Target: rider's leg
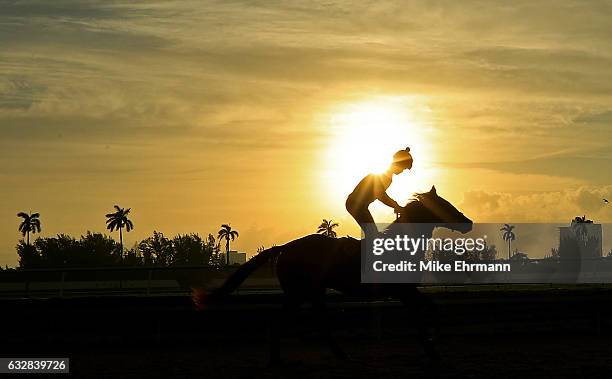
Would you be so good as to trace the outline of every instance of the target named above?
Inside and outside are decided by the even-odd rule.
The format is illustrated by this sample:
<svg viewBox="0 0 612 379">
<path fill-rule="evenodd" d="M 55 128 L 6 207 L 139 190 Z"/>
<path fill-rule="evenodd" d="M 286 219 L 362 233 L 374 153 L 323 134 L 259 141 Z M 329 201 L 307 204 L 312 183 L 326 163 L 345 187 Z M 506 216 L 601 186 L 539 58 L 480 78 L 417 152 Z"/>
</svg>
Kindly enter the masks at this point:
<svg viewBox="0 0 612 379">
<path fill-rule="evenodd" d="M 372 216 L 367 207 L 358 210 L 356 219 L 363 231 L 365 235 L 376 236 L 379 232 Z"/>
<path fill-rule="evenodd" d="M 367 235 L 371 233 L 371 235 L 377 235 L 378 231 L 373 218 L 367 206 L 368 205 L 354 204 L 348 201 L 347 200 L 346 207 L 347 210 L 359 225 L 363 232 Z"/>
</svg>

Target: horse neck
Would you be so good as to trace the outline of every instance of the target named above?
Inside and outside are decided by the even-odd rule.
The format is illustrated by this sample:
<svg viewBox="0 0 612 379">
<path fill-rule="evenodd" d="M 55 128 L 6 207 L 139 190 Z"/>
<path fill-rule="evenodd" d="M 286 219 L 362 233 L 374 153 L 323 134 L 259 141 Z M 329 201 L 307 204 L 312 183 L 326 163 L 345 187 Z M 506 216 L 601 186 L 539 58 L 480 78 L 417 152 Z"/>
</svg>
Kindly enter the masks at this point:
<svg viewBox="0 0 612 379">
<path fill-rule="evenodd" d="M 414 224 L 414 229 L 410 231 L 418 234 L 419 235 L 423 235 L 427 238 L 431 237 L 436 226 L 440 221 L 431 217 L 431 213 L 427 211 L 423 204 L 418 201 L 410 203 L 405 207 L 404 211 L 399 218 L 394 221 L 390 226 L 397 224 Z"/>
</svg>

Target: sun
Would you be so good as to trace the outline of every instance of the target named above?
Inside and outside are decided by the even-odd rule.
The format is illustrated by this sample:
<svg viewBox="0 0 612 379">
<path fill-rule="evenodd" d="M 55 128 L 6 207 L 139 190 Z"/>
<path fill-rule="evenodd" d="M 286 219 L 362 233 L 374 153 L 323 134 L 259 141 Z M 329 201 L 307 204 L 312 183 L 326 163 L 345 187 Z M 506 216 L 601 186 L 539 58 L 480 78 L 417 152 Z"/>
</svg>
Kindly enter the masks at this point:
<svg viewBox="0 0 612 379">
<path fill-rule="evenodd" d="M 394 153 L 398 150 L 409 146 L 415 159 L 414 166 L 412 170 L 396 177 L 389 193 L 392 197 L 394 192 L 402 192 L 395 198 L 399 201 L 408 197 L 419 188 L 424 188 L 431 180 L 423 169 L 430 161 L 431 155 L 427 138 L 427 131 L 422 122 L 412 110 L 414 99 L 405 97 L 384 97 L 341 105 L 335 108 L 328 119 L 329 144 L 324 162 L 326 180 L 335 201 L 340 201 L 348 195 L 361 178 L 370 173 L 382 173 L 388 168 Z M 396 181 L 400 186 L 395 185 Z"/>
</svg>

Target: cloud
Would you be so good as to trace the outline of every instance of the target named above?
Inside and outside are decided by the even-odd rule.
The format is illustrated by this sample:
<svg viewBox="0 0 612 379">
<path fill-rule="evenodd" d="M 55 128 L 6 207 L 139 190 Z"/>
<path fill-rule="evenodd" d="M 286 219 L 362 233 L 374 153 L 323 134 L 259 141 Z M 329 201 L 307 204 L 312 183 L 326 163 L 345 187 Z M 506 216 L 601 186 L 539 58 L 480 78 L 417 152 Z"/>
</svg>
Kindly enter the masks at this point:
<svg viewBox="0 0 612 379">
<path fill-rule="evenodd" d="M 457 167 L 466 168 L 481 168 L 516 174 L 535 174 L 582 179 L 592 183 L 605 184 L 612 182 L 612 172 L 606 168 L 612 166 L 612 158 L 606 157 L 585 157 L 578 155 L 571 156 L 565 155 L 512 161 L 500 162 L 482 162 L 450 164 Z"/>
<path fill-rule="evenodd" d="M 465 192 L 460 208 L 476 222 L 543 222 L 547 223 L 556 222 L 568 222 L 577 215 L 584 215 L 598 222 L 608 223 L 612 221 L 612 208 L 601 200 L 612 197 L 612 185 L 601 187 L 582 187 L 559 191 L 520 193 L 494 192 L 478 190 Z"/>
<path fill-rule="evenodd" d="M 4 81 L 0 76 L 0 109 L 20 109 L 27 110 L 37 101 L 39 97 L 43 95 L 46 89 L 44 86 L 33 83 L 22 77 L 15 76 L 4 77 Z"/>
<path fill-rule="evenodd" d="M 575 118 L 574 121 L 576 123 L 584 123 L 588 124 L 590 123 L 605 124 L 609 127 L 612 122 L 612 110 L 608 110 L 601 112 L 596 112 L 587 114 L 583 114 Z"/>
<path fill-rule="evenodd" d="M 503 195 L 498 193 L 489 193 L 485 191 L 479 190 L 472 191 L 464 192 L 464 197 L 462 205 L 469 209 L 474 210 L 482 214 L 488 214 L 495 213 L 499 211 L 502 204 L 500 203 Z"/>
</svg>

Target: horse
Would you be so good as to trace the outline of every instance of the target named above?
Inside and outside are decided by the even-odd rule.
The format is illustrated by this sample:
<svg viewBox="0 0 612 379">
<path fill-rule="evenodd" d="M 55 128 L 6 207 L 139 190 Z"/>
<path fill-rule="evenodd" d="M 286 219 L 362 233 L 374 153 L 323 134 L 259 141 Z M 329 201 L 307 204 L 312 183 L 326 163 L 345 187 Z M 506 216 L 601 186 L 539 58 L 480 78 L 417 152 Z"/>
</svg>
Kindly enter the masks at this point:
<svg viewBox="0 0 612 379">
<path fill-rule="evenodd" d="M 202 309 L 208 304 L 218 301 L 232 292 L 252 273 L 258 268 L 267 263 L 274 263 L 276 274 L 283 292 L 283 307 L 287 314 L 296 310 L 305 302 L 310 302 L 320 318 L 323 335 L 333 353 L 339 358 L 346 358 L 346 354 L 334 340 L 325 317 L 326 290 L 331 289 L 346 295 L 369 299 L 380 298 L 395 298 L 401 301 L 405 306 L 417 308 L 423 322 L 419 324 L 419 335 L 425 351 L 430 358 L 437 359 L 431 329 L 436 316 L 435 307 L 432 301 L 418 290 L 415 283 L 361 283 L 361 242 L 351 237 L 335 238 L 324 236 L 320 234 L 312 234 L 263 251 L 242 265 L 218 288 L 208 293 L 194 291 L 193 300 L 198 309 Z M 429 192 L 415 194 L 413 199 L 401 210 L 398 217 L 383 234 L 397 224 L 419 224 L 419 234 L 429 239 L 436 227 L 444 227 L 464 233 L 472 229 L 472 221 L 446 200 L 439 196 L 434 185 Z M 270 345 L 270 363 L 274 364 L 280 361 L 280 341 L 278 329 L 283 320 L 279 319 L 277 326 L 272 322 Z"/>
</svg>

